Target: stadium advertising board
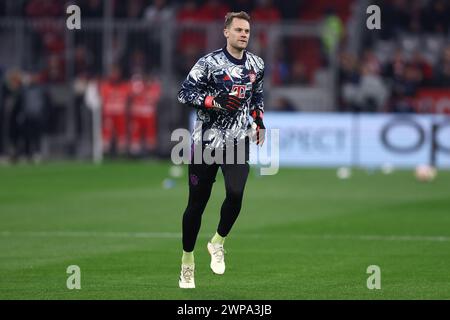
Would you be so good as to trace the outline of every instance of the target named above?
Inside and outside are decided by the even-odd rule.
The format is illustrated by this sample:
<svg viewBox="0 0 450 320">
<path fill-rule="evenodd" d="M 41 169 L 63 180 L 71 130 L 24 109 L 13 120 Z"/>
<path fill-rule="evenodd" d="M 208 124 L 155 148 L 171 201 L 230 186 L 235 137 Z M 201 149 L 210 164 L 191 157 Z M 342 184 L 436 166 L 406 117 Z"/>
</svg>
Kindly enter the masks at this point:
<svg viewBox="0 0 450 320">
<path fill-rule="evenodd" d="M 305 113 L 277 113 L 265 112 L 266 127 L 279 129 L 279 155 L 280 165 L 291 166 L 330 166 L 356 165 L 364 167 L 376 167 L 389 164 L 398 167 L 410 168 L 415 166 L 433 161 L 439 168 L 450 168 L 450 117 L 442 115 L 406 115 L 384 114 L 359 114 Z M 252 146 L 251 163 L 266 163 L 270 161 L 258 157 L 256 146 Z"/>
<path fill-rule="evenodd" d="M 301 113 L 266 112 L 265 117 L 266 127 L 270 129 L 279 129 L 279 155 L 280 165 L 327 166 L 329 167 L 343 165 L 350 165 L 352 160 L 351 138 L 352 126 L 352 121 L 351 117 L 328 113 Z M 254 164 L 259 163 L 270 163 L 264 156 L 271 156 L 270 152 L 260 152 L 256 145 L 252 144 L 250 162 Z M 268 143 L 272 136 L 267 134 Z"/>
</svg>

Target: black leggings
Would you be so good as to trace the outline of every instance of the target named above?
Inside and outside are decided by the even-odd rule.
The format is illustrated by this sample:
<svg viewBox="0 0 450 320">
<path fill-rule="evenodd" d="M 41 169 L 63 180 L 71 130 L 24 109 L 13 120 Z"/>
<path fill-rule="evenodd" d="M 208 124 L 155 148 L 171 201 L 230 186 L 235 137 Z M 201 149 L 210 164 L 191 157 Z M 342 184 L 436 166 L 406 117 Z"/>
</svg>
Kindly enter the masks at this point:
<svg viewBox="0 0 450 320">
<path fill-rule="evenodd" d="M 219 235 L 223 237 L 227 236 L 238 216 L 241 208 L 244 190 L 249 171 L 249 165 L 247 162 L 243 164 L 213 164 L 209 165 L 205 164 L 189 164 L 189 199 L 187 207 L 184 213 L 182 226 L 183 230 L 183 250 L 187 252 L 193 252 L 201 224 L 201 218 L 210 196 L 213 184 L 219 167 L 221 167 L 225 182 L 226 196 L 221 208 L 220 219 L 217 231 Z"/>
</svg>

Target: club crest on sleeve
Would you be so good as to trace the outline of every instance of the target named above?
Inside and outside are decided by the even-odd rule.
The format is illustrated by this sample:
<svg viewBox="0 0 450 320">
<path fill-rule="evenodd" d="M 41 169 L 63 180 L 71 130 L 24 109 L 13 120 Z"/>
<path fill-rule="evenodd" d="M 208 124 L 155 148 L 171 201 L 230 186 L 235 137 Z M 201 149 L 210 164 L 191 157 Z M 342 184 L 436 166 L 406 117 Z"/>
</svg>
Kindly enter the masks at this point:
<svg viewBox="0 0 450 320">
<path fill-rule="evenodd" d="M 256 72 L 255 74 L 254 70 L 251 70 L 249 73 L 250 82 L 253 83 L 256 81 Z"/>
</svg>

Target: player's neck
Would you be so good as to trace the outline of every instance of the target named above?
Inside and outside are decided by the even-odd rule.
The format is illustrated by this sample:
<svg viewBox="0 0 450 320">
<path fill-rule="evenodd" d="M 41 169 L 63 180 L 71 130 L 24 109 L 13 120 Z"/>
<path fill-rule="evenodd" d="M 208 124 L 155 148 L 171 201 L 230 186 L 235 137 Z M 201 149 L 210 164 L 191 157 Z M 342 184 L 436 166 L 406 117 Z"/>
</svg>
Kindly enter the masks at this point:
<svg viewBox="0 0 450 320">
<path fill-rule="evenodd" d="M 230 55 L 239 60 L 241 60 L 243 57 L 244 50 L 239 50 L 235 48 L 228 44 L 227 43 L 226 49 L 229 53 Z"/>
</svg>

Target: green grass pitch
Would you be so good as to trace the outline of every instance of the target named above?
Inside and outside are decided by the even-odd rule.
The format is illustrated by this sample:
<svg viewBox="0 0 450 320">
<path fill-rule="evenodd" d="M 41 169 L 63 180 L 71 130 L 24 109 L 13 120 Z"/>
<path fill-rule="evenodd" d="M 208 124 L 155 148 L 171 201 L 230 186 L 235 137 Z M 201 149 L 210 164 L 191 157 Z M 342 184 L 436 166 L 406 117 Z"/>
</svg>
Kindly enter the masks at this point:
<svg viewBox="0 0 450 320">
<path fill-rule="evenodd" d="M 223 276 L 213 275 L 209 268 L 209 256 L 206 250 L 207 240 L 215 231 L 224 194 L 223 178 L 220 172 L 204 215 L 195 253 L 196 265 L 196 290 L 184 290 L 177 288 L 181 257 L 181 218 L 187 202 L 187 184 L 186 169 L 173 188 L 163 189 L 162 182 L 168 175 L 170 164 L 163 162 L 116 162 L 100 165 L 67 163 L 36 166 L 23 165 L 0 167 L 0 299 L 321 299 L 450 299 L 450 171 L 441 171 L 433 183 L 420 183 L 415 180 L 411 171 L 396 171 L 390 175 L 356 170 L 349 180 L 338 180 L 334 169 L 283 169 L 275 176 L 258 176 L 253 168 L 247 185 L 241 214 L 225 244 L 227 269 Z M 69 290 L 66 286 L 68 265 L 78 265 L 81 270 L 81 290 Z M 370 264 L 381 268 L 381 290 L 369 290 L 366 286 Z"/>
</svg>

